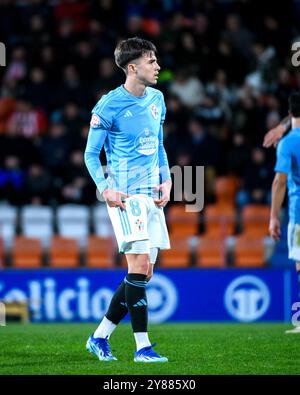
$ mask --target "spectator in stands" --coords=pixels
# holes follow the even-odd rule
[[[54,177],[60,177],[67,165],[67,159],[70,151],[71,143],[69,135],[67,133],[65,125],[59,122],[53,122],[50,126],[49,132],[47,135],[43,136],[39,145],[43,163],[44,167],[45,166],[50,170]]]
[[[10,155],[5,158],[3,167],[0,170],[0,200],[3,200],[13,205],[21,205],[24,201],[23,191],[24,181],[24,172],[20,166],[20,160],[15,156]]]
[[[63,69],[63,79],[62,84],[58,87],[57,96],[58,104],[59,108],[63,107],[66,102],[70,101],[74,101],[80,105],[85,106],[87,101],[86,92],[86,88],[80,79],[80,77],[75,65],[71,64],[66,64]]]
[[[51,203],[52,187],[52,179],[50,175],[46,169],[42,165],[38,163],[33,163],[29,168],[25,176],[24,185],[24,200],[26,204],[36,204],[40,205],[47,204]]]
[[[83,151],[76,150],[70,153],[70,159],[65,169],[63,179],[63,186],[61,190],[60,199],[60,203],[65,203],[70,202],[78,204],[93,204],[96,200],[96,191],[94,185],[91,181],[87,170],[84,163]]]
[[[204,89],[199,79],[194,75],[190,75],[186,69],[181,69],[175,74],[175,78],[171,83],[169,88],[169,92],[174,95],[178,96],[180,100],[183,105],[189,108],[194,108],[201,103],[204,97]]]
[[[191,116],[188,121],[188,125],[187,127],[189,135],[189,139],[187,144],[189,144],[189,150],[192,155],[192,161],[193,165],[197,165],[210,166],[216,167],[218,162],[219,146],[218,141],[214,137],[209,134],[207,129],[197,116]]]
[[[3,166],[5,159],[9,156],[13,156],[19,159],[20,166],[22,169],[26,168],[33,162],[40,160],[40,154],[35,140],[27,138],[19,134],[17,128],[10,128],[2,135],[0,135],[0,166]]]
[[[244,183],[242,190],[238,192],[237,199],[237,204],[240,206],[251,203],[262,204],[270,204],[270,188],[272,181],[272,169],[270,165],[266,160],[266,155],[264,150],[258,146],[252,150],[250,160],[247,165],[245,171],[243,175]]]
[[[232,146],[229,151],[227,157],[227,169],[226,169],[229,174],[235,175],[241,177],[245,174],[245,170],[248,162],[249,162],[249,147],[246,143],[245,136],[240,133],[235,133],[233,137]]]
[[[9,118],[7,124],[7,129],[13,129],[17,131],[20,135],[30,139],[35,138],[41,136],[45,132],[47,125],[47,119],[45,113],[41,110],[35,109],[27,98],[28,97],[24,97],[17,100],[16,106],[15,110]]]
[[[29,82],[26,87],[26,96],[35,108],[40,109],[45,112],[49,114],[50,111],[53,107],[53,96],[48,93],[52,93],[49,84],[47,83],[45,74],[43,70],[39,67],[35,67],[30,70],[29,75]]]

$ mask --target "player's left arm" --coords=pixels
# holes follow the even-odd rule
[[[287,178],[287,174],[282,172],[277,172],[274,178],[272,185],[272,198],[270,218],[269,229],[270,235],[275,241],[279,241],[281,232],[280,231],[280,223],[279,216],[281,207],[283,203],[286,191]]]
[[[158,151],[159,171],[161,183],[157,189],[161,191],[161,195],[160,199],[155,200],[155,202],[159,207],[163,207],[169,202],[170,198],[170,194],[172,186],[172,182],[170,172],[168,160],[163,141],[163,124],[165,117],[166,109],[163,101],[163,106],[161,119],[160,128],[158,136]]]
[[[284,139],[279,142],[277,147],[276,158],[275,172],[276,172],[272,185],[272,197],[270,218],[269,229],[270,234],[272,238],[277,242],[280,238],[280,222],[279,217],[280,211],[284,198],[286,192],[287,176],[291,170],[291,154],[288,142]]]

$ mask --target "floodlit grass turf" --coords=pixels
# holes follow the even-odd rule
[[[112,336],[110,342],[112,351],[119,361],[109,362],[100,362],[96,357],[85,350],[85,344],[89,335],[95,328],[96,324],[16,324],[8,323],[6,327],[0,327],[0,374],[53,374],[66,375],[97,374],[114,375],[121,374],[130,375],[141,374],[145,375],[166,374],[206,374],[300,374],[300,355],[299,350],[300,334],[294,334],[286,335],[283,331],[291,325],[279,324],[238,324],[178,323],[149,326],[150,338],[157,343],[156,351],[169,358],[169,363],[151,364],[140,364],[133,362],[134,341],[130,326],[126,324],[120,325]]]

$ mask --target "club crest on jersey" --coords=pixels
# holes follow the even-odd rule
[[[90,122],[90,126],[94,128],[97,127],[101,126],[100,125],[100,117],[96,114],[92,114],[91,120]]]
[[[134,222],[135,224],[136,229],[139,233],[143,232],[144,228],[144,226],[143,222],[139,219],[138,219]]]
[[[153,117],[155,118],[153,119],[157,119],[158,117],[158,110],[155,104],[152,104],[150,107],[151,112]]]

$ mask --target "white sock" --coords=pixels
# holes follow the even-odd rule
[[[117,326],[113,323],[104,316],[104,317],[97,329],[95,331],[93,335],[96,338],[106,338],[108,335],[108,339],[112,333]]]
[[[145,347],[151,346],[150,339],[149,341],[148,333],[146,332],[135,332],[134,335],[136,343],[136,349],[137,351]]]

